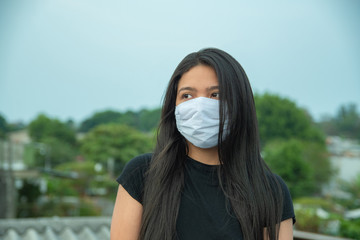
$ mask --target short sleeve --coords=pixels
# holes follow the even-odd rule
[[[293,219],[293,225],[296,221],[295,215],[294,211],[293,204],[290,192],[286,184],[282,178],[280,176],[276,175],[279,182],[281,186],[283,194],[283,211],[281,221],[291,218]]]
[[[140,203],[142,204],[143,195],[144,181],[144,177],[150,163],[152,154],[144,154],[136,157],[129,161],[125,166],[120,176],[117,178],[117,182],[123,186],[123,187],[130,195],[132,197]]]

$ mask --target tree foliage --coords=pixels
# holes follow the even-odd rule
[[[18,122],[8,123],[7,127],[8,131],[8,132],[12,132],[21,130],[25,129],[27,125],[24,123],[20,121]]]
[[[5,138],[6,134],[8,130],[8,127],[6,119],[0,114],[0,139],[3,138]]]
[[[285,180],[290,191],[293,197],[295,198],[308,195],[314,193],[316,188],[316,184],[314,181],[314,169],[303,159],[304,149],[302,143],[297,140],[293,139],[288,141],[275,141],[267,144],[264,150],[264,159],[268,164],[273,171],[279,175]]]
[[[152,110],[143,109],[138,112],[128,111],[123,114],[119,119],[118,123],[123,124],[125,124],[133,127],[141,131],[145,132],[149,132],[156,128],[159,122],[160,118],[161,108],[157,108]]]
[[[39,185],[36,181],[28,180],[27,179],[22,182],[22,186],[20,188],[17,193],[18,200],[17,207],[16,211],[17,211],[16,215],[20,218],[31,217],[39,216],[39,207],[35,205],[38,199],[41,195],[41,191],[40,190]]]
[[[287,139],[294,138],[307,141],[324,142],[324,134],[316,128],[311,118],[306,111],[296,106],[296,104],[289,99],[266,93],[262,95],[255,95],[256,108],[259,125],[260,138],[263,145],[270,140],[277,139]]]
[[[95,170],[95,163],[90,161],[72,161],[74,162],[69,162],[61,164],[56,167],[56,170],[66,173],[76,173],[76,179],[61,179],[62,182],[66,182],[70,183],[71,187],[77,195],[84,196],[86,195],[86,191],[89,189],[91,181],[94,181],[94,177],[97,176],[97,172]],[[58,189],[59,192],[62,189]],[[56,188],[53,189],[56,190]]]
[[[41,113],[37,118],[30,123],[28,127],[28,131],[30,136],[34,142],[29,146],[27,148],[27,152],[34,152],[35,156],[27,156],[30,162],[27,162],[33,166],[48,167],[52,167],[62,163],[72,161],[77,153],[77,143],[75,135],[75,130],[71,128],[68,124],[62,122],[56,119],[52,119]]]
[[[356,104],[351,103],[349,104],[340,106],[335,116],[331,117],[324,118],[320,123],[321,128],[329,135],[336,135],[349,138],[358,139],[360,140],[360,114],[358,113]]]
[[[52,119],[43,114],[39,114],[37,118],[30,123],[28,127],[28,131],[30,136],[34,141],[41,142],[43,141],[43,139],[51,137],[59,140],[60,141],[68,143],[72,145],[76,143],[75,131],[68,126],[67,124],[63,123],[57,119]]]
[[[87,132],[93,128],[99,125],[110,123],[124,124],[132,127],[138,130],[145,132],[149,132],[156,127],[159,121],[160,117],[160,108],[151,110],[143,109],[137,112],[133,111],[127,111],[123,113],[110,110],[95,113],[93,116],[83,121],[80,126],[79,131],[82,132]]]
[[[143,131],[151,131],[155,129],[158,125],[160,120],[161,112],[161,108],[155,108],[157,109],[149,110],[144,109],[140,111],[139,116],[140,121],[139,122],[139,129]]]
[[[51,168],[59,164],[73,161],[78,151],[77,146],[69,144],[68,142],[62,141],[56,138],[52,137],[43,138],[41,144],[37,144],[36,147],[38,150],[35,156],[35,166],[43,166],[49,168]]]
[[[145,134],[137,130],[126,125],[118,124],[104,124],[96,127],[89,132],[83,140],[81,144],[81,151],[87,161],[89,160],[107,165],[109,159],[114,159],[116,170],[119,171],[125,163],[137,155],[152,151],[153,145],[153,137]]]
[[[319,193],[322,186],[328,182],[335,171],[328,158],[325,146],[321,144],[292,139],[287,140],[273,140],[266,145],[263,152],[264,159],[272,170],[283,178],[286,182],[294,198],[299,197],[308,196]]]
[[[349,199],[343,200],[342,200],[348,208],[353,209],[360,208],[360,173],[359,173],[350,181],[341,181],[340,184],[342,189],[348,193],[349,193],[350,197]]]
[[[320,189],[322,185],[328,182],[334,171],[328,158],[325,141],[325,137],[323,133],[315,124],[309,115],[305,110],[298,107],[295,103],[288,99],[279,97],[278,95],[265,94],[255,96],[261,143],[262,143],[264,158],[274,172],[278,174],[286,181],[291,192],[294,197],[304,196],[316,193]],[[317,169],[316,174],[313,169]]]
[[[80,132],[87,132],[91,129],[99,125],[109,123],[115,123],[119,119],[122,114],[119,112],[114,111],[110,110],[105,110],[107,111],[98,112],[94,114],[94,115],[87,119],[82,122],[79,129]]]

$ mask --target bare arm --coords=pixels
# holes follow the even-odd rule
[[[138,240],[140,230],[142,214],[143,209],[141,204],[130,196],[128,192],[120,185],[119,186],[118,191],[113,212],[112,220],[111,224],[110,237],[111,240]]]
[[[286,220],[285,220],[280,223],[279,236],[279,240],[293,240],[293,220],[294,219],[290,218]],[[264,230],[264,239],[267,240],[269,239],[266,228]]]

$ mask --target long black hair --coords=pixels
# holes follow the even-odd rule
[[[227,203],[232,209],[240,224],[245,240],[263,239],[264,229],[266,227],[270,240],[278,239],[278,227],[281,221],[282,209],[282,191],[275,175],[273,175],[261,157],[260,152],[260,145],[255,106],[252,90],[245,72],[241,66],[234,58],[224,51],[213,48],[208,48],[187,55],[179,64],[172,75],[165,95],[160,122],[157,135],[157,142],[151,162],[145,178],[142,225],[140,235],[140,239],[148,240],[159,239],[169,240],[176,239],[176,222],[178,214],[182,190],[184,185],[184,166],[188,147],[184,138],[177,129],[174,114],[178,83],[183,74],[198,65],[204,65],[212,67],[215,71],[219,82],[220,102],[220,120],[218,144],[218,150],[220,165],[218,172],[220,185],[227,199]],[[228,123],[226,138],[222,138],[225,119]]]

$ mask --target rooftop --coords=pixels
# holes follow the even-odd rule
[[[0,239],[7,240],[16,240],[20,239],[29,240],[97,240],[110,239],[110,227],[111,217],[106,217],[55,217],[51,218],[21,219],[4,219],[0,220]]]
[[[49,218],[39,218],[17,219],[0,219],[0,240],[17,240],[21,239],[28,240],[99,240],[110,239],[110,229],[111,217],[53,217]],[[324,235],[305,232],[294,230],[294,240],[345,240],[345,238],[333,237]]]

